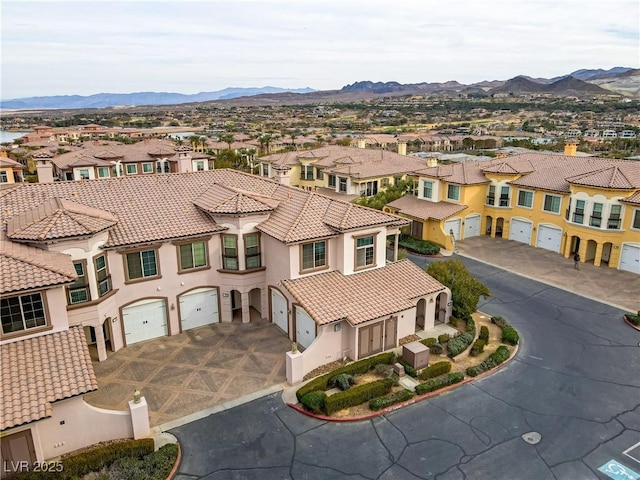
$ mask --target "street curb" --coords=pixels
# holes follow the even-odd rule
[[[166,480],[172,480],[175,476],[177,473],[177,471],[181,462],[182,454],[180,443],[176,443],[178,450],[176,460],[172,469],[166,478]]]
[[[633,324],[633,323],[628,320],[626,315],[623,315],[623,319],[625,322],[626,323],[633,328],[638,331],[640,331],[640,326],[637,326]]]
[[[478,380],[497,372],[514,359],[518,352],[519,348],[519,344],[517,344],[509,358],[503,363],[492,369],[474,377],[466,377],[463,381],[423,395],[415,397],[409,400],[391,406],[369,414],[356,417],[342,418],[338,418],[315,414],[306,410],[298,404],[286,403],[289,407],[307,416],[324,421],[338,423],[344,423],[361,421],[370,419],[393,412],[400,409],[448,392],[464,385]]]

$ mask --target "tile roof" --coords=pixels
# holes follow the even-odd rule
[[[109,228],[117,223],[117,218],[111,213],[84,205],[69,200],[54,198],[46,201],[34,208],[13,217],[7,222],[7,236],[13,240],[25,240],[40,241],[91,235]]]
[[[633,189],[637,188],[637,174],[635,179],[627,177],[632,172],[625,172],[617,165],[604,168],[600,170],[585,173],[569,177],[566,179],[569,183],[586,186],[600,187],[605,186],[609,188],[620,189]],[[640,163],[638,167],[640,170]]]
[[[462,185],[488,183],[489,181],[482,172],[481,168],[489,162],[476,162],[470,161],[468,162],[451,164],[447,165],[439,165],[435,167],[424,168],[415,171],[416,175],[442,179],[449,183],[460,184]]]
[[[640,206],[640,189],[639,191],[627,198],[620,201],[633,204],[639,204]]]
[[[400,213],[424,220],[432,219],[437,220],[445,219],[455,214],[468,208],[466,205],[447,202],[444,201],[436,202],[420,199],[413,195],[406,195],[389,203],[388,206],[397,209]]]
[[[385,266],[349,275],[344,275],[338,271],[334,271],[291,280],[283,280],[282,284],[320,326],[345,318],[352,326],[414,307],[416,298],[444,290],[444,286],[409,260],[405,259]]]
[[[10,241],[2,237],[0,241],[0,294],[35,288],[69,283],[76,279],[77,275],[70,256],[65,254],[45,250]]]
[[[9,167],[15,169],[22,169],[26,168],[25,166],[14,160],[9,158],[4,157],[0,157],[0,167]]]
[[[216,184],[209,188],[201,195],[195,199],[193,203],[205,211],[214,215],[239,215],[265,212],[269,212],[276,208],[279,202],[273,200],[267,197],[261,197],[252,193],[225,187],[222,185]]]
[[[58,332],[18,341],[2,345],[0,356],[1,360],[1,380],[2,404],[0,430],[4,430],[51,416],[53,402],[96,390],[98,386],[82,327],[73,327],[66,331]]]

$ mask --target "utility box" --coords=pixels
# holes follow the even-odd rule
[[[418,341],[403,345],[403,349],[402,356],[403,360],[417,370],[427,367],[429,364],[430,349]]]

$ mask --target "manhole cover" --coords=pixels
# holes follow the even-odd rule
[[[522,435],[523,440],[532,445],[535,445],[539,443],[541,439],[541,435],[537,432],[530,432]]]

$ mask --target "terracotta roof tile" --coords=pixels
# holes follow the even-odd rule
[[[622,199],[621,201],[626,203],[635,204],[640,204],[640,190],[631,196],[625,199]]]
[[[633,189],[637,188],[638,174],[634,175],[636,178],[630,179],[627,175],[631,173],[630,171],[626,174],[619,166],[615,165],[598,170],[569,177],[566,180],[570,183],[579,185],[610,188],[617,189]],[[637,168],[640,169],[640,164]]]
[[[82,327],[73,327],[66,331],[53,333],[2,345],[0,356],[2,368],[0,373],[1,382],[2,402],[0,431],[51,416],[52,402],[93,391],[98,387]]]
[[[444,290],[444,286],[410,261],[406,259],[386,266],[344,276],[339,270],[291,280],[284,280],[283,285],[319,325],[327,324],[345,318],[352,326],[387,315],[411,308],[416,305],[415,298]]]
[[[420,219],[425,220],[431,219],[440,220],[447,218],[467,208],[466,205],[447,202],[436,202],[420,199],[412,195],[405,195],[387,205],[396,209],[401,213]]]
[[[238,215],[254,213],[269,212],[276,208],[279,202],[272,199],[236,189],[224,187],[223,185],[217,184],[209,188],[201,195],[195,199],[193,203],[205,211],[215,215],[222,215],[227,214]]]

